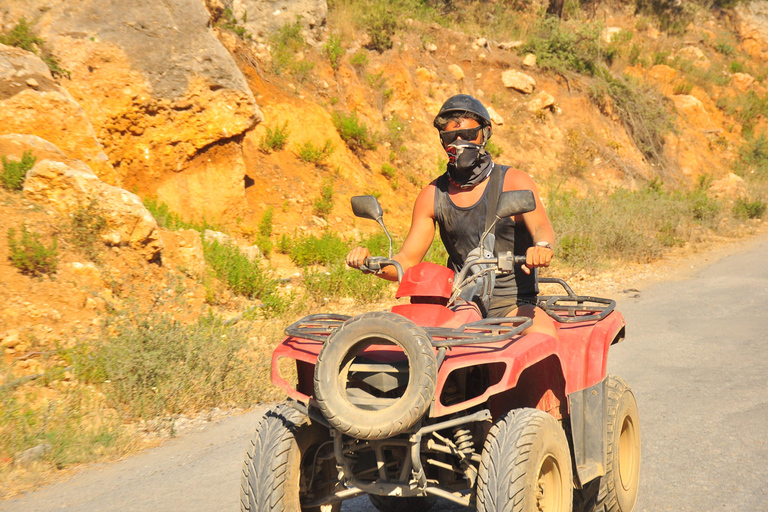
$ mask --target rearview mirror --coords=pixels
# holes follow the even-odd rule
[[[526,213],[535,210],[536,204],[534,193],[530,190],[518,190],[514,191],[507,191],[502,193],[499,198],[496,212],[496,216],[500,219]]]
[[[375,196],[369,195],[365,195],[361,196],[355,196],[351,198],[351,204],[354,215],[357,217],[370,219],[378,222],[383,216],[383,210]]]

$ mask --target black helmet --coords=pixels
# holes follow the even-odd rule
[[[438,118],[444,117],[448,117],[452,114],[456,113],[467,112],[474,114],[482,120],[481,126],[486,127],[491,127],[491,121],[490,116],[487,110],[479,100],[469,95],[463,94],[459,94],[448,99],[442,106],[433,123],[436,128],[440,129],[437,122]]]

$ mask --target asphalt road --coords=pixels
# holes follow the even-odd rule
[[[768,511],[768,290],[768,237],[748,243],[740,253],[729,255],[682,280],[660,283],[616,298],[627,320],[627,340],[611,348],[608,371],[625,379],[636,394],[642,426],[643,459],[637,511]],[[0,511],[191,511],[237,511],[240,466],[258,410],[189,433],[123,461],[89,467],[70,479],[0,505]],[[365,497],[345,502],[342,512],[374,512]],[[434,512],[457,512],[467,510],[442,501]]]

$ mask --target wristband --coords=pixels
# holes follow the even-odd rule
[[[538,247],[543,247],[553,250],[551,245],[549,242],[545,241],[540,241],[535,244]]]

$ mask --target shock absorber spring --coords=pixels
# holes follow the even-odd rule
[[[469,429],[463,427],[459,427],[453,430],[454,437],[454,441],[459,452],[466,457],[470,457],[474,452],[474,446],[473,437]]]

